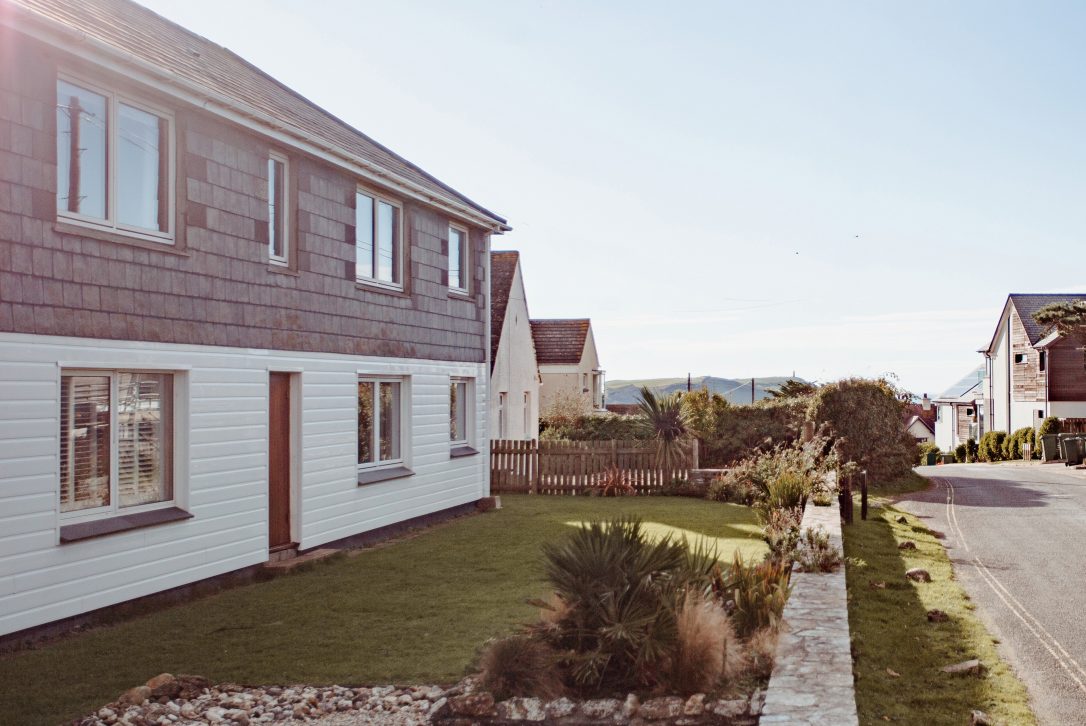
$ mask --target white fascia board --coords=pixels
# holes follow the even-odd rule
[[[0,23],[39,41],[61,49],[86,61],[154,88],[172,97],[201,108],[221,118],[255,130],[284,145],[311,155],[348,171],[364,179],[395,191],[404,196],[441,209],[468,223],[482,227],[495,234],[501,234],[512,229],[507,223],[502,223],[455,199],[435,196],[423,187],[381,167],[350,155],[316,136],[297,128],[289,126],[246,104],[203,87],[168,70],[144,61],[70,27],[62,25],[23,8],[15,7],[15,13],[0,13]]]

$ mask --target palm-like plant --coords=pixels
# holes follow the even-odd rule
[[[641,424],[647,436],[655,441],[656,448],[657,464],[661,467],[668,470],[676,468],[683,455],[690,421],[689,415],[683,405],[680,391],[664,396],[657,396],[647,385],[640,388],[640,399],[638,403],[641,416]]]
[[[573,686],[586,690],[624,690],[651,687],[658,683],[676,647],[678,637],[676,619],[679,606],[688,591],[710,592],[716,556],[703,546],[692,550],[685,541],[667,537],[653,541],[645,535],[638,519],[617,519],[609,523],[594,522],[584,526],[559,543],[546,543],[543,547],[546,576],[560,602],[554,617],[537,626],[537,632],[561,653]]]

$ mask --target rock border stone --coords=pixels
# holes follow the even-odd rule
[[[858,726],[849,632],[845,568],[843,564],[833,573],[801,572],[794,568],[791,577],[792,590],[783,613],[774,666],[766,693],[760,724],[810,724],[840,726]],[[808,499],[801,523],[801,530],[821,528],[828,534],[830,543],[844,554],[839,501],[835,498],[830,506],[816,506]]]

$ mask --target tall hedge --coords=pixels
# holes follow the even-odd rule
[[[800,398],[765,399],[752,405],[729,405],[721,395],[702,390],[684,394],[683,401],[690,423],[688,428],[699,441],[699,461],[702,468],[717,468],[724,467],[750,456],[756,449],[767,450],[779,444],[795,442],[799,437],[805,415],[806,399]]]
[[[811,399],[806,416],[817,425],[827,425],[829,434],[834,440],[840,454],[845,461],[854,461],[867,471],[872,482],[887,481],[908,472],[918,459],[919,450],[915,440],[906,430],[903,424],[906,409],[905,396],[886,380],[878,379],[849,378],[822,386]]]

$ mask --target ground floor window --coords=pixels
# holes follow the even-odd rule
[[[450,440],[453,445],[468,445],[469,435],[468,407],[471,396],[470,380],[462,378],[452,378],[450,382]]]
[[[170,374],[128,371],[65,371],[61,377],[59,429],[60,439],[60,513],[69,517],[111,514],[119,510],[171,502],[174,498],[173,475],[174,423],[174,376]]]
[[[358,381],[358,464],[360,468],[370,467],[403,462],[402,450],[402,379],[375,379],[365,378]]]

